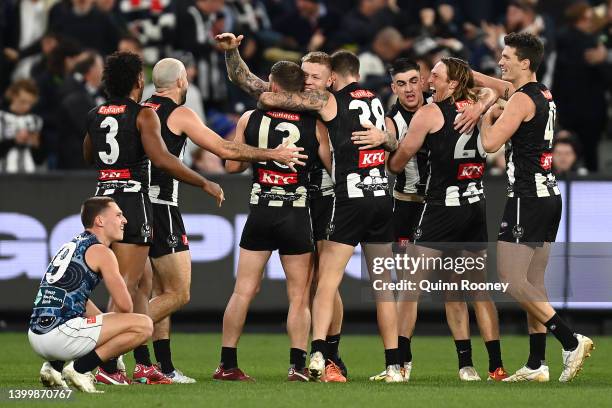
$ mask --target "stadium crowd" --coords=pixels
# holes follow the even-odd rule
[[[604,165],[598,162],[598,146],[606,134],[612,83],[612,0],[499,0],[105,0],[2,0],[0,11],[0,173],[26,173],[88,168],[81,155],[87,112],[106,98],[101,89],[103,58],[116,50],[131,51],[139,54],[150,69],[161,57],[172,56],[184,62],[191,82],[186,103],[202,117],[210,128],[226,138],[231,135],[240,114],[253,107],[253,101],[228,81],[223,52],[215,43],[214,35],[224,32],[245,34],[240,52],[252,71],[262,76],[278,60],[298,61],[305,52],[318,50],[328,52],[344,47],[359,54],[361,82],[384,98],[388,107],[392,102],[387,67],[394,59],[404,56],[418,60],[426,81],[429,69],[443,56],[455,56],[468,60],[472,68],[487,74],[499,74],[499,60],[505,34],[513,31],[536,33],[545,43],[546,58],[537,75],[551,89],[559,109],[553,163],[557,173],[583,173],[601,171]],[[209,174],[224,172],[222,163],[216,156],[190,145],[185,161],[195,169]],[[503,155],[490,157],[492,172],[503,169]],[[145,98],[154,92],[150,85]]]

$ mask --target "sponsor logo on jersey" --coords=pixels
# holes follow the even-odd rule
[[[543,153],[540,159],[540,163],[541,167],[545,170],[550,170],[552,166],[552,153]]]
[[[281,173],[268,170],[264,169],[258,169],[259,177],[259,182],[263,184],[274,185],[280,186],[285,185],[297,184],[298,180],[297,173]]]
[[[546,91],[541,91],[542,95],[549,101],[553,99],[551,92],[548,90],[544,90]]]
[[[183,245],[188,246],[189,244],[188,238],[186,234],[183,234],[181,238],[182,238]]]
[[[267,111],[266,115],[279,119],[294,121],[299,121],[300,119],[300,115],[296,113],[285,112],[281,111]]]
[[[372,92],[368,90],[360,89],[361,90],[357,90],[350,92],[351,97],[355,99],[374,98],[375,94]]]
[[[96,324],[97,322],[97,316],[91,316],[86,319],[86,323],[89,324]]]
[[[131,179],[131,173],[129,169],[105,169],[103,170],[99,170],[98,180],[102,181],[109,180],[114,180]]]
[[[479,179],[483,176],[484,170],[484,163],[463,163],[459,165],[457,177],[458,180],[471,179]]]
[[[364,168],[373,167],[384,164],[385,160],[385,154],[384,150],[380,149],[381,150],[364,150],[359,152],[359,168]]]
[[[464,100],[455,102],[456,110],[460,110],[468,106],[469,105],[473,104],[473,102],[468,100]]]
[[[126,105],[102,105],[98,110],[98,114],[107,115],[115,115],[124,113],[126,109]]]
[[[141,105],[148,107],[149,107],[156,111],[161,107],[161,104],[158,104],[150,102],[145,102]]]

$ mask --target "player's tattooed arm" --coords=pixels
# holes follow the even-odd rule
[[[258,106],[263,106],[271,108],[279,108],[297,111],[320,111],[328,104],[331,95],[328,91],[324,91],[312,90],[314,91],[294,92],[265,92],[260,96]]]
[[[252,97],[258,99],[261,94],[269,90],[269,83],[264,81],[251,72],[246,64],[242,59],[237,48],[225,51],[225,58],[229,79]]]
[[[399,143],[394,133],[385,129],[383,130],[376,128],[372,123],[366,123],[361,125],[366,130],[353,132],[351,139],[355,145],[360,145],[359,150],[366,150],[381,146],[387,151],[392,152],[397,150]]]

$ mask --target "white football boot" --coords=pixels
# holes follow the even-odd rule
[[[548,382],[550,377],[549,372],[549,366],[542,364],[540,367],[534,370],[526,366],[524,366],[516,371],[514,374],[502,380],[504,382]]]
[[[63,389],[67,390],[69,388],[65,381],[62,379],[62,375],[60,371],[55,370],[51,364],[47,361],[45,361],[42,366],[40,370],[40,379],[43,386],[51,388]]]
[[[95,379],[94,375],[90,372],[84,373],[83,374],[78,372],[74,369],[74,362],[70,362],[62,371],[62,377],[69,383],[73,385],[78,389],[83,392],[90,393],[103,393],[104,391],[96,390],[94,383]]]
[[[481,379],[474,367],[470,366],[462,367],[459,371],[459,377],[461,381],[481,381]]]
[[[590,354],[594,347],[593,341],[587,337],[576,333],[575,336],[578,341],[578,345],[574,351],[562,351],[563,366],[564,366],[562,373],[559,379],[560,382],[569,382],[574,379],[582,368],[586,358],[590,357]]]
[[[308,366],[311,379],[318,381],[322,377],[325,370],[325,360],[321,352],[316,352],[311,354],[310,361]]]

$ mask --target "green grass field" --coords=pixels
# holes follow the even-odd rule
[[[289,383],[285,380],[288,366],[288,340],[284,335],[246,335],[242,338],[239,351],[240,367],[256,379],[256,383],[234,383],[213,381],[211,376],[219,360],[220,334],[175,334],[172,341],[174,361],[177,367],[198,380],[198,384],[118,387],[98,386],[105,394],[92,395],[76,394],[72,401],[62,403],[69,407],[215,407],[253,406],[257,407],[296,406],[352,407],[356,406],[475,407],[527,406],[532,407],[571,407],[575,406],[608,407],[612,405],[612,337],[594,337],[596,349],[579,377],[569,384],[560,384],[557,380],[561,370],[561,349],[553,337],[549,335],[547,355],[551,372],[551,382],[544,384],[529,383],[513,384],[484,382],[476,383],[461,383],[457,377],[456,357],[452,340],[446,337],[416,337],[413,344],[414,367],[410,383],[392,384],[371,383],[366,378],[382,370],[384,361],[381,343],[378,337],[347,335],[342,337],[341,352],[349,370],[349,382],[345,384]],[[0,334],[2,349],[0,380],[2,406],[43,406],[57,405],[53,402],[7,402],[7,389],[39,388],[38,371],[42,362],[31,350],[26,335],[18,333]],[[505,367],[511,371],[523,364],[527,356],[527,337],[506,336],[501,340]],[[486,378],[487,362],[485,347],[478,337],[473,342],[475,365],[481,376]],[[128,369],[133,368],[133,359],[127,358]]]

